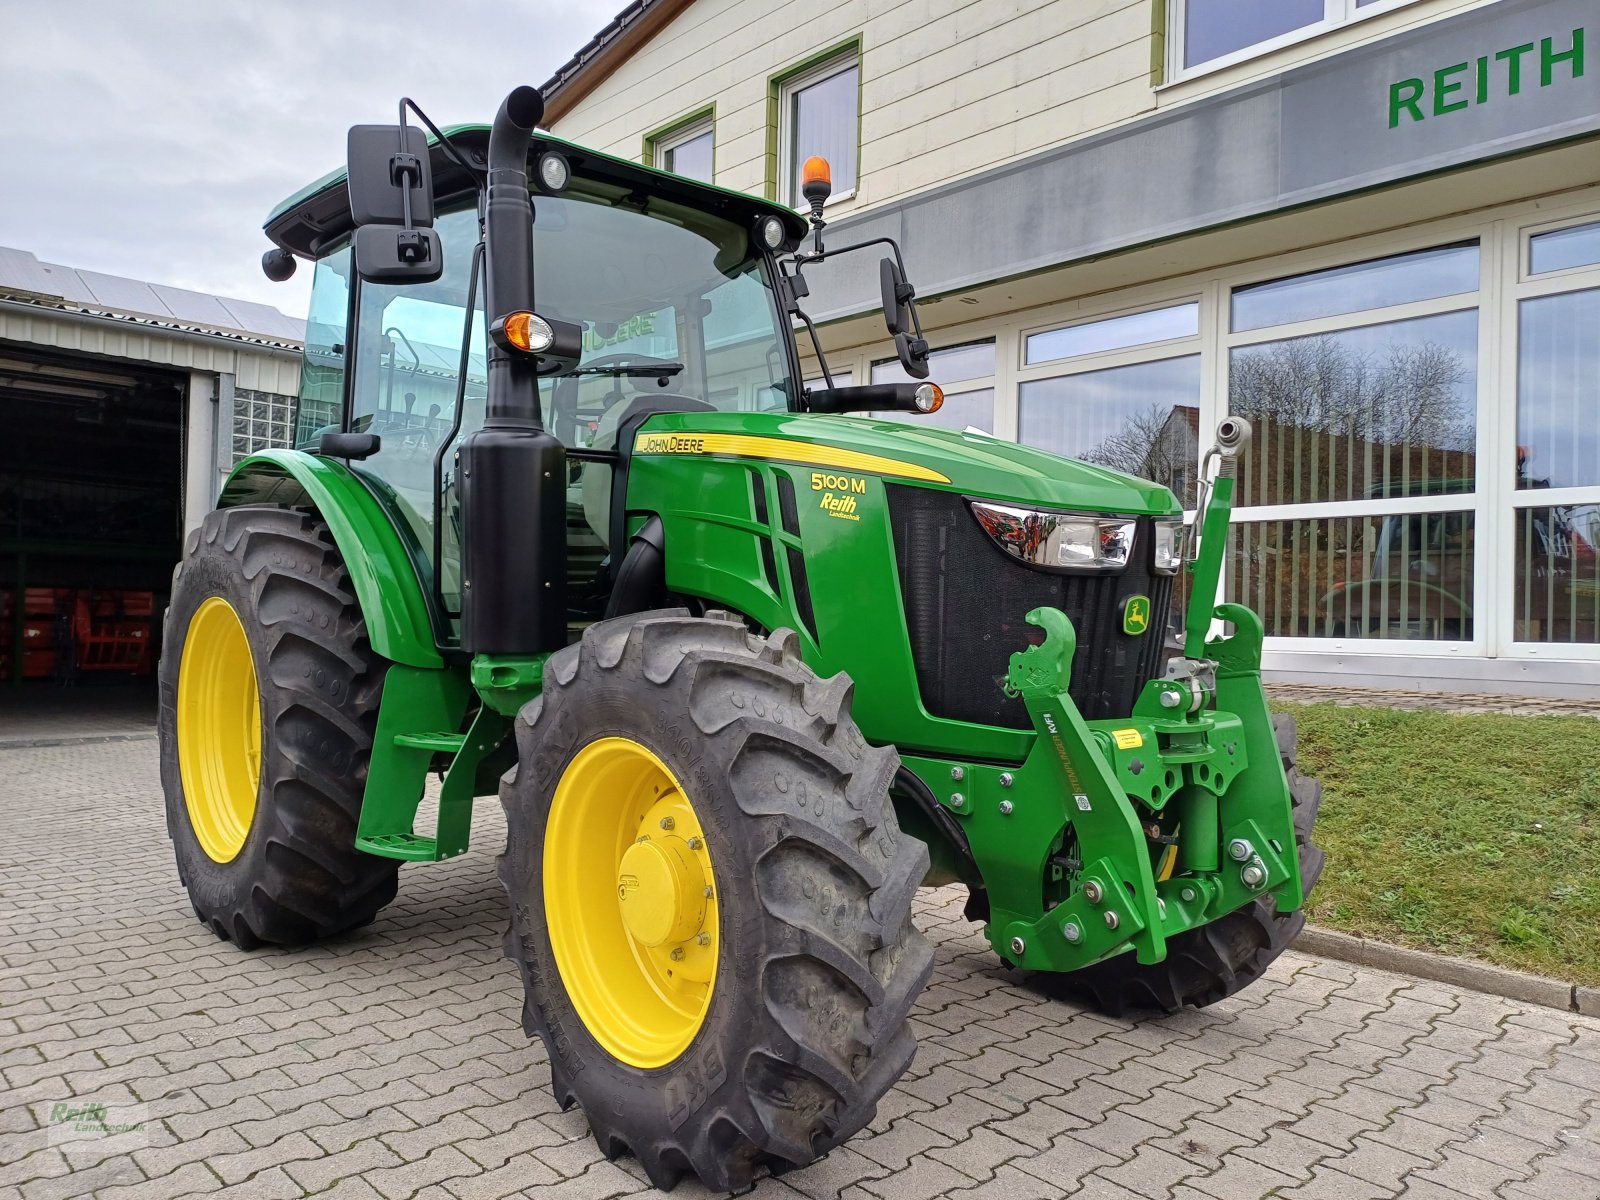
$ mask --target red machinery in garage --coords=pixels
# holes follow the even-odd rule
[[[69,683],[86,674],[107,673],[146,676],[154,671],[154,594],[148,591],[29,587],[22,591],[22,678],[27,679],[55,678]],[[0,628],[11,628],[15,593],[0,591]],[[11,675],[10,646],[0,646],[0,680]]]

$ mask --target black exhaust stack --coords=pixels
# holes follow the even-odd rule
[[[566,466],[564,445],[542,427],[536,357],[503,347],[490,338],[485,425],[463,440],[456,459],[463,518],[462,645],[468,652],[513,655],[553,651],[566,645]],[[485,232],[488,324],[514,311],[534,311],[531,204],[526,169],[531,132],[544,113],[544,100],[536,88],[524,86],[509,93],[493,122],[488,151]]]

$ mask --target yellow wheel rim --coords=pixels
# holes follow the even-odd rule
[[[249,833],[256,808],[260,781],[262,735],[259,687],[248,641],[240,618],[226,600],[213,595],[202,602],[190,622],[179,668],[176,726],[179,767],[190,824],[203,851],[217,863],[230,862],[239,854]]]
[[[617,1060],[643,1070],[667,1065],[686,1050],[702,1026],[711,1001],[718,958],[718,910],[711,854],[692,802],[659,756],[628,738],[607,737],[585,746],[567,766],[555,790],[544,845],[544,900],[551,943],[562,982],[581,1020],[598,1043]]]

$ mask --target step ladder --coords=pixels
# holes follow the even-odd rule
[[[511,718],[481,704],[463,732],[446,732],[451,727],[459,728],[464,719],[469,689],[456,673],[414,669],[397,665],[390,667],[355,844],[361,851],[402,861],[429,862],[453,858],[467,850],[478,775],[483,762],[501,747],[510,731]],[[432,835],[416,832],[415,825],[428,774],[441,755],[450,759],[444,770],[437,818]]]

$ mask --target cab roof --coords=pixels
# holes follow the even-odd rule
[[[793,210],[769,200],[707,184],[584,147],[538,129],[529,140],[529,157],[554,149],[566,156],[575,176],[629,186],[650,195],[662,195],[687,206],[716,213],[747,226],[766,215],[782,217],[794,243],[809,229],[806,220]],[[353,230],[344,167],[335,169],[279,203],[268,216],[263,229],[274,244],[297,255],[315,260],[342,244]],[[474,189],[477,184],[430,135],[431,159],[436,205]],[[479,123],[445,127],[444,136],[475,167],[485,167],[490,127]]]

